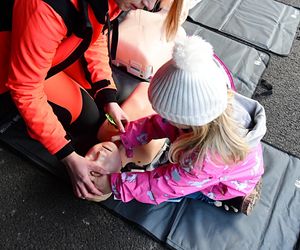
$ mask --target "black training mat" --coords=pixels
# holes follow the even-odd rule
[[[269,145],[264,144],[264,157],[266,170],[263,179],[262,197],[250,216],[229,212],[196,200],[184,199],[179,203],[164,203],[157,206],[142,204],[135,201],[128,203],[122,203],[111,198],[101,204],[112,212],[133,223],[147,232],[155,238],[165,243],[170,247],[177,249],[221,249],[241,250],[239,249],[292,249],[296,245],[299,234],[300,222],[300,160]],[[38,166],[61,178],[66,179],[66,173],[60,163],[52,156],[36,141],[26,136],[26,130],[23,122],[19,115],[15,114],[2,120],[0,128],[0,141],[18,153],[30,159]]]
[[[188,20],[197,23],[197,24],[211,29],[223,34],[268,51],[285,56],[289,54],[295,37],[298,25],[300,21],[300,11],[295,8],[273,0],[201,0],[198,4],[191,9],[189,13]]]
[[[66,173],[64,165],[58,161],[56,157],[51,155],[39,142],[30,138],[27,132],[25,124],[19,114],[15,113],[7,116],[1,120],[0,127],[0,141],[14,151],[19,155],[21,155],[37,164],[37,166],[41,167],[55,175],[59,177],[64,179],[69,178]]]

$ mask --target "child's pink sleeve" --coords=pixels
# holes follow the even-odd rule
[[[115,197],[125,202],[135,199],[140,202],[151,204],[158,204],[170,199],[175,198],[182,197],[201,190],[209,186],[214,184],[214,181],[206,174],[204,172],[195,174],[195,172],[191,170],[182,168],[176,164],[172,164],[170,163],[157,168],[155,170],[146,172],[127,172],[115,174],[111,174],[111,185],[112,191]]]
[[[164,119],[160,115],[155,114],[147,117],[142,118],[138,120],[130,122],[126,127],[125,132],[121,134],[121,141],[125,148],[128,157],[132,157],[132,149],[137,146],[143,145],[149,143],[153,139],[168,138],[172,141],[175,140],[178,133],[178,129],[170,124]]]

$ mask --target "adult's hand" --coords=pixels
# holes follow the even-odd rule
[[[108,194],[112,192],[110,182],[110,176],[108,175],[103,175],[95,173],[91,175],[91,178],[93,182],[94,182],[96,187],[100,190],[101,190],[104,195]],[[102,196],[98,198],[101,198],[101,200],[103,196]]]
[[[109,114],[114,120],[120,132],[125,132],[124,126],[127,122],[128,124],[129,119],[127,115],[122,109],[116,102],[110,102],[112,103],[107,103],[104,107],[105,112]]]
[[[99,172],[99,167],[97,163],[89,160],[77,154],[76,152],[72,152],[72,153],[63,159],[62,161],[66,167],[72,182],[74,192],[77,197],[85,199],[90,199],[97,195],[102,195],[102,192],[96,188],[95,184],[91,181],[90,174],[92,172]]]

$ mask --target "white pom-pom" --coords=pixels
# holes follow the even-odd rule
[[[191,37],[186,36],[186,37],[175,42],[173,53],[173,59],[177,67],[183,70],[188,71],[194,71],[198,69],[203,65],[207,64],[213,60],[213,48],[211,44],[207,42],[199,36],[189,36]]]

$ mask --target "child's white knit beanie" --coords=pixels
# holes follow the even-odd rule
[[[149,99],[154,110],[164,118],[175,123],[186,125],[200,126],[208,123],[212,121],[223,113],[227,106],[227,87],[228,77],[216,62],[213,56],[213,49],[211,45],[198,36],[190,36],[176,42],[173,51],[173,58],[163,65],[156,73],[151,80],[148,92]]]

